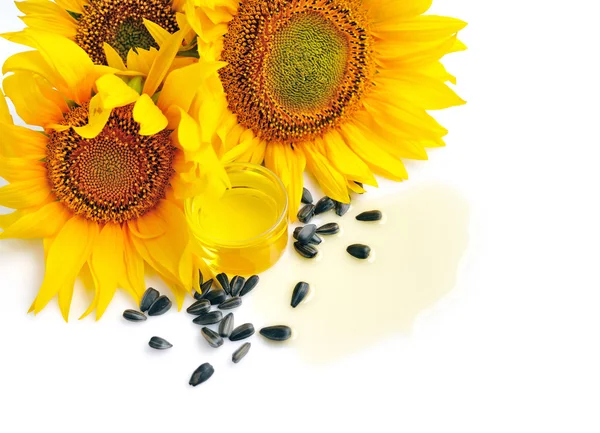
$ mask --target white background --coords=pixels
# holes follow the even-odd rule
[[[193,350],[155,354],[144,346],[148,334],[181,326],[182,318],[173,312],[143,328],[124,324],[119,312],[130,305],[125,297],[117,298],[100,324],[89,320],[64,324],[54,304],[37,317],[25,314],[42,278],[42,253],[37,242],[0,242],[0,432],[58,431],[67,432],[144,431],[209,431],[218,428],[228,431],[290,432],[302,431],[461,432],[600,432],[600,291],[599,166],[600,37],[597,2],[592,0],[552,1],[523,1],[437,0],[431,12],[456,16],[470,22],[461,35],[470,50],[450,56],[445,64],[458,76],[458,91],[469,104],[437,115],[450,132],[445,149],[433,151],[429,162],[409,165],[412,184],[435,180],[457,188],[471,202],[471,244],[454,293],[421,317],[411,335],[388,340],[371,349],[324,368],[306,365],[290,350],[273,350],[257,342],[247,358],[234,368],[221,367],[220,374],[196,389],[186,385],[189,374],[203,359]],[[13,4],[5,0],[0,7],[0,31],[20,29]],[[0,40],[0,61],[18,49]],[[223,366],[230,353],[212,353],[206,359]],[[197,331],[185,326],[180,339],[198,338]],[[81,311],[85,299],[75,299],[74,311]]]

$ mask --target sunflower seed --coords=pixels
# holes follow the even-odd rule
[[[209,325],[217,323],[221,321],[223,317],[221,312],[219,311],[214,311],[199,316],[194,319],[193,323],[200,325]]]
[[[371,210],[373,211],[369,211],[363,212],[356,216],[356,220],[361,221],[378,221],[382,219],[382,215],[381,211],[377,210]]]
[[[317,228],[315,224],[307,224],[300,230],[297,236],[294,236],[300,243],[305,244],[309,243],[310,240],[316,232]]]
[[[165,350],[170,348],[174,346],[173,345],[163,338],[154,336],[150,339],[149,343],[148,343],[151,348],[159,350]]]
[[[282,325],[278,325],[274,326],[271,326],[263,328],[259,331],[261,335],[270,340],[279,341],[285,341],[291,337],[291,330],[288,326]]]
[[[204,337],[211,347],[216,348],[220,347],[224,342],[223,338],[218,334],[214,331],[209,328],[205,327],[203,327],[201,331],[202,336]]]
[[[245,282],[245,278],[240,276],[234,276],[232,280],[230,285],[231,289],[231,296],[235,297],[239,295],[243,287]]]
[[[241,297],[236,296],[229,299],[225,301],[218,305],[218,308],[222,310],[228,310],[233,309],[238,307],[242,304],[242,300]]]
[[[294,229],[293,236],[294,239],[298,239],[298,236],[300,232],[303,228],[305,226],[299,226]]]
[[[313,246],[309,245],[304,245],[299,242],[294,242],[294,247],[299,254],[306,258],[311,259],[315,257],[318,253],[318,251]]]
[[[301,197],[301,202],[305,204],[311,204],[313,203],[313,199],[312,195],[308,189],[304,188],[303,187],[302,199]]]
[[[329,223],[319,227],[316,231],[316,233],[322,235],[330,235],[337,234],[340,230],[340,226],[336,223]]]
[[[233,313],[229,313],[223,318],[219,324],[219,326],[218,331],[220,336],[225,338],[230,336],[234,326],[234,317]]]
[[[255,330],[252,324],[248,323],[241,325],[234,329],[229,337],[230,341],[238,341],[249,337],[254,334]]]
[[[354,244],[347,247],[347,252],[354,257],[360,259],[365,259],[369,257],[371,250],[369,246],[361,244]]]
[[[350,207],[350,204],[348,203],[335,202],[335,213],[339,216],[344,216],[348,211]]]
[[[240,293],[240,297],[245,295],[255,288],[259,281],[259,277],[256,275],[252,275],[254,276],[249,277],[245,283]]]
[[[201,271],[199,269],[199,284],[201,287],[204,282],[204,277]]]
[[[148,320],[147,319],[146,315],[141,312],[134,310],[128,309],[123,312],[123,316],[126,320],[135,322]]]
[[[315,206],[311,204],[307,204],[298,211],[297,217],[299,221],[305,224],[309,222],[313,217],[315,213]]]
[[[319,236],[315,233],[309,241],[308,243],[310,244],[317,245],[321,244],[322,240]]]
[[[245,357],[249,351],[251,347],[251,343],[247,342],[248,343],[245,343],[236,350],[232,355],[232,360],[234,363],[238,363],[241,359]]]
[[[200,288],[201,292],[195,292],[193,297],[197,300],[202,300],[208,292],[210,292],[213,283],[213,279],[210,279],[200,285]]]
[[[158,291],[151,287],[150,286],[144,293],[140,303],[140,309],[142,312],[146,312],[154,302],[158,299],[160,295]]]
[[[221,287],[227,294],[231,294],[229,280],[226,274],[225,273],[221,273],[217,275],[216,274],[216,278],[219,283]]]
[[[214,370],[213,366],[209,363],[204,363],[195,370],[192,375],[190,379],[189,384],[194,387],[206,381],[214,374]]]
[[[298,282],[294,289],[291,300],[291,307],[295,308],[304,300],[309,291],[309,287],[308,283],[304,282]]]
[[[172,303],[168,297],[163,295],[156,299],[148,309],[148,316],[156,316],[161,315],[167,312],[171,307]]]
[[[205,314],[209,312],[211,307],[210,301],[206,300],[199,300],[201,301],[197,301],[188,307],[186,311],[188,313],[196,316]]]
[[[323,197],[317,202],[315,206],[315,210],[314,214],[316,215],[321,214],[330,210],[334,208],[335,204],[335,202],[330,198],[326,196],[324,197]]]
[[[227,295],[224,290],[218,289],[217,289],[206,294],[203,299],[208,300],[211,304],[212,305],[217,305],[225,301],[227,297]]]

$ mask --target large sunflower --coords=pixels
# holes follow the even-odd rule
[[[23,0],[15,3],[23,14],[21,18],[29,28],[49,32],[66,37],[76,42],[96,64],[108,64],[107,53],[104,45],[112,47],[115,53],[125,61],[139,49],[150,50],[159,48],[163,40],[185,26],[185,16],[181,12],[185,0]],[[188,63],[194,59],[185,59],[186,56],[197,56],[197,52],[193,49],[195,46],[192,34],[184,37],[179,49],[179,62]],[[16,42],[21,42],[19,33],[13,33]]]
[[[455,35],[466,23],[452,18],[422,15],[430,7],[430,0],[187,0],[184,8],[190,24],[196,32],[201,56],[228,62],[212,83],[212,94],[205,97],[212,110],[206,110],[204,122],[214,127],[213,145],[225,160],[262,161],[279,175],[289,191],[292,217],[297,212],[302,190],[302,174],[306,167],[313,173],[327,195],[341,202],[349,202],[349,190],[363,192],[357,182],[376,186],[375,174],[398,180],[408,179],[402,158],[427,159],[425,148],[445,145],[442,138],[447,132],[426,112],[465,103],[445,83],[455,81],[439,61],[444,55],[464,48]]]
[[[61,36],[29,30],[24,35],[28,44],[38,50],[16,54],[5,62],[3,73],[12,73],[3,80],[3,88],[23,122],[43,130],[34,130],[14,125],[2,94],[0,100],[0,175],[10,183],[0,188],[0,205],[17,210],[0,218],[1,238],[43,238],[47,269],[40,289],[31,309],[37,314],[57,295],[62,315],[67,320],[76,277],[80,275],[96,294],[85,316],[95,309],[97,318],[101,317],[118,287],[124,288],[138,301],[145,288],[144,270],[158,274],[173,291],[180,306],[185,294],[198,285],[198,270],[202,263],[194,252],[182,208],[182,199],[191,195],[219,193],[226,185],[226,175],[210,145],[201,143],[201,129],[188,112],[193,113],[191,91],[201,85],[205,75],[216,71],[219,64],[204,61],[167,73],[183,34],[176,32],[163,46],[147,74],[95,65],[85,52],[73,42]]]

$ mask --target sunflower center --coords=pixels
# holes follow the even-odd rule
[[[371,38],[361,0],[242,0],[235,17],[230,23],[225,37],[222,59],[229,64],[219,71],[230,110],[236,115],[240,123],[265,140],[293,143],[317,137],[341,122],[357,108],[363,95],[371,85],[374,68],[371,56]]]
[[[48,176],[57,199],[67,206],[74,214],[83,216],[98,223],[114,222],[119,223],[140,217],[154,208],[164,196],[171,177],[174,172],[172,165],[175,150],[170,141],[170,131],[166,130],[151,136],[139,136],[139,125],[132,118],[133,105],[114,109],[106,126],[98,136],[92,139],[84,139],[71,129],[64,131],[51,133],[47,153]],[[85,104],[72,110],[67,114],[63,124],[73,126],[82,126],[87,122],[88,108]]]
[[[104,43],[111,45],[125,61],[129,50],[158,48],[158,46],[144,25],[143,19],[147,19],[159,25],[171,33],[175,32],[179,29],[176,19],[176,15],[171,5],[171,0],[90,0],[79,18],[75,40],[90,56],[96,64],[106,64],[106,59],[103,47]]]

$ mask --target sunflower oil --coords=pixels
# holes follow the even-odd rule
[[[234,163],[225,167],[231,182],[231,188],[227,190],[223,196],[214,203],[195,209],[192,201],[186,204],[186,214],[193,233],[197,240],[201,254],[215,273],[222,272],[239,275],[249,275],[261,272],[269,268],[279,260],[287,244],[288,235],[287,204],[287,194],[281,181],[271,172],[265,168],[254,164]]]

